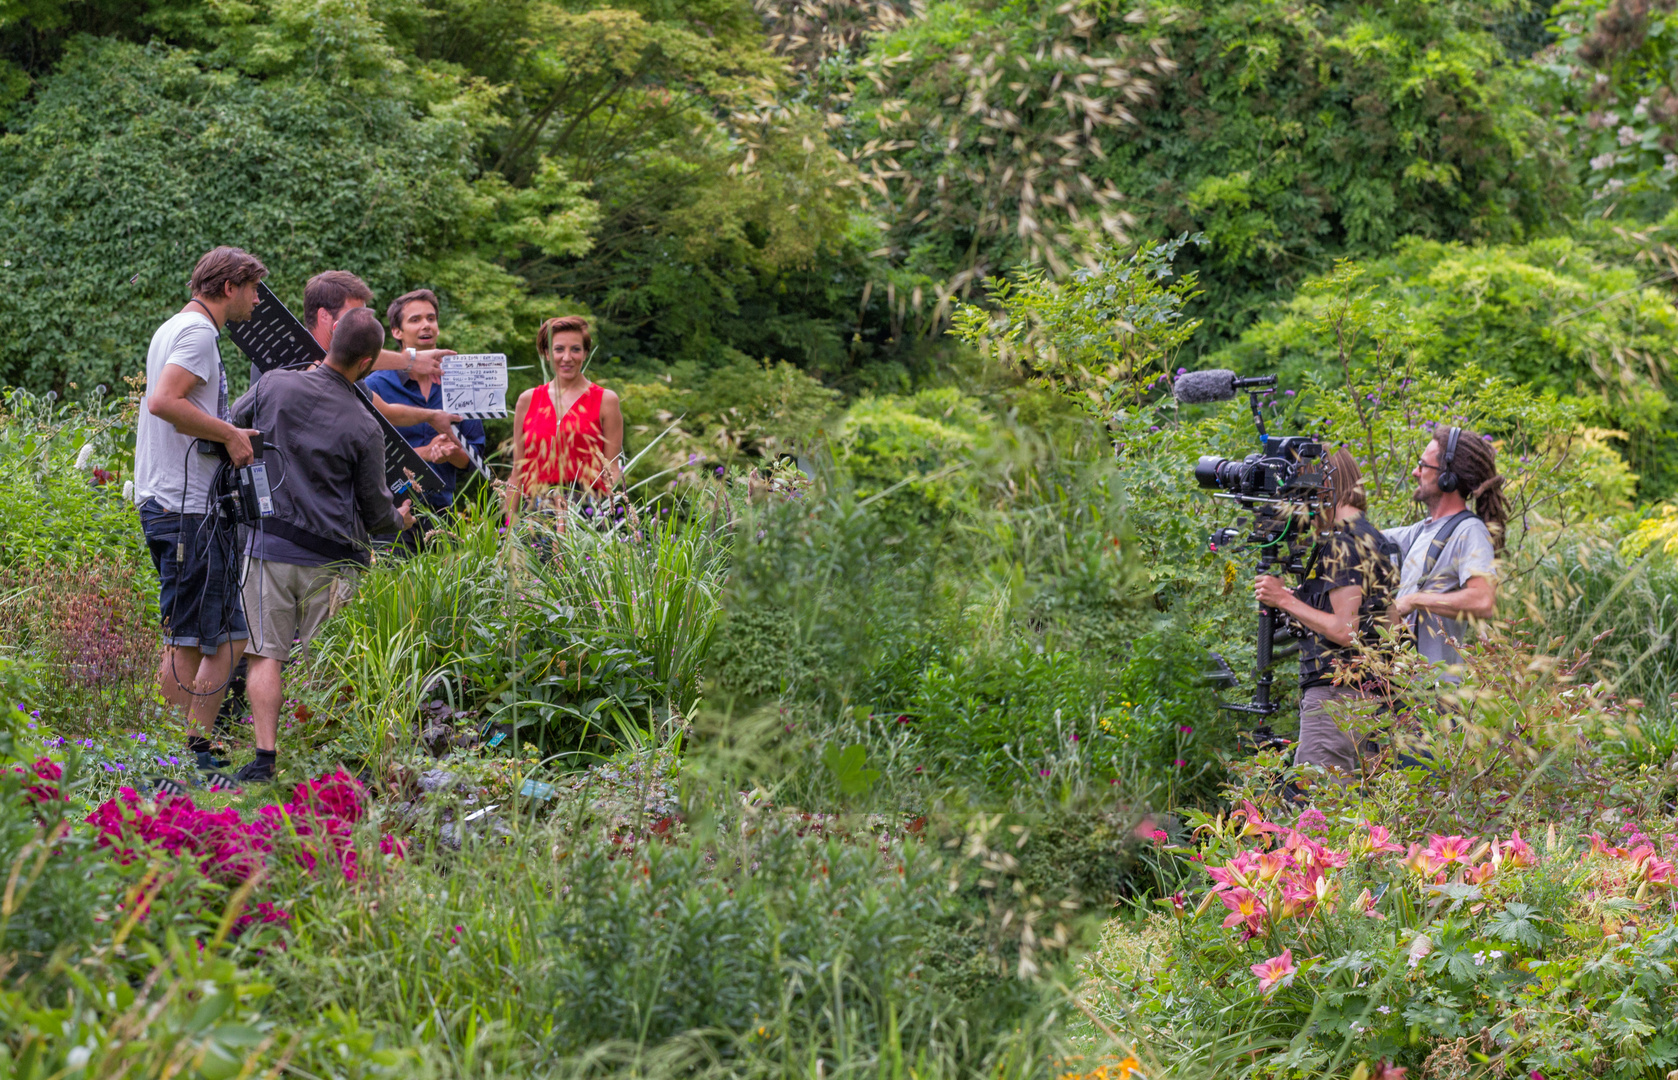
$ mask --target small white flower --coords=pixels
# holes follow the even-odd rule
[[[1502,951],[1498,950],[1491,950],[1489,956],[1493,959],[1500,959],[1504,955]]]
[[[1623,125],[1616,132],[1618,142],[1623,147],[1629,147],[1638,143],[1642,137],[1636,129],[1628,125]]]
[[[134,481],[125,479],[122,483],[122,502],[134,502]]]
[[[75,468],[79,470],[87,467],[91,461],[94,450],[92,443],[85,443],[80,449],[77,456],[75,464]]]
[[[1384,1015],[1390,1014],[1392,1011],[1391,1007],[1384,1005],[1378,1007],[1376,1011]]]
[[[1476,952],[1472,958],[1476,966],[1483,966],[1486,960],[1486,954],[1483,952]]]
[[[1604,171],[1612,167],[1616,162],[1616,155],[1610,152],[1599,155],[1590,159],[1589,165],[1593,171]]]
[[[1632,119],[1643,119],[1647,117],[1648,112],[1647,108],[1649,101],[1649,97],[1643,97],[1638,100],[1633,109],[1632,114]]]

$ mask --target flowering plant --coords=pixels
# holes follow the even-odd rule
[[[1517,829],[1483,836],[1434,832],[1399,840],[1386,827],[1350,812],[1332,819],[1313,808],[1279,822],[1247,801],[1228,813],[1194,817],[1196,848],[1172,848],[1186,885],[1144,928],[1109,938],[1089,968],[1110,995],[1097,998],[1117,1027],[1129,1027],[1140,1042],[1170,1048],[1241,1047],[1215,1068],[1216,1075],[1273,1076],[1348,1070],[1362,1060],[1366,1074],[1470,1075],[1442,1070],[1472,1061],[1505,1076],[1628,1075],[1678,1065],[1678,984],[1666,973],[1678,959],[1678,894],[1674,893],[1678,832],[1656,836],[1629,822],[1619,835],[1576,834],[1550,823],[1537,843]]]
[[[341,771],[295,786],[291,802],[264,806],[248,820],[232,807],[212,811],[198,807],[190,797],[174,796],[151,801],[129,787],[99,806],[86,820],[97,829],[99,846],[109,849],[122,865],[160,853],[182,860],[208,881],[225,885],[245,884],[264,871],[275,852],[284,852],[307,874],[316,875],[329,867],[346,883],[356,883],[362,875],[352,827],[366,815],[365,792],[356,780]],[[241,925],[254,921],[283,924],[290,920],[290,913],[269,900],[258,901],[241,918]],[[385,835],[380,851],[399,860],[406,850],[400,841]]]

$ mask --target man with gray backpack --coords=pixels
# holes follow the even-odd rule
[[[1394,613],[1412,630],[1419,652],[1437,665],[1448,666],[1462,662],[1456,646],[1465,640],[1465,619],[1489,619],[1495,611],[1497,588],[1496,554],[1501,550],[1508,509],[1501,493],[1505,478],[1498,476],[1492,439],[1458,427],[1438,426],[1412,474],[1418,484],[1414,497],[1428,509],[1428,516],[1415,524],[1385,530],[1383,534],[1399,548],[1400,580]],[[1444,680],[1457,683],[1459,677],[1446,673]]]

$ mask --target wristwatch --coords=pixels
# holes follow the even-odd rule
[[[417,351],[414,347],[409,347],[404,350],[407,357],[407,365],[404,370],[404,379],[409,378],[417,361]]]

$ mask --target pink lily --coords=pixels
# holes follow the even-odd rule
[[[1504,858],[1511,868],[1536,865],[1537,861],[1536,855],[1530,844],[1521,837],[1519,831],[1515,830],[1511,835],[1506,845]]]
[[[1430,858],[1442,868],[1454,862],[1468,864],[1478,838],[1458,835],[1444,835],[1434,834],[1429,837],[1429,844],[1426,851]]]
[[[1246,935],[1251,936],[1259,931],[1261,922],[1268,912],[1263,901],[1256,893],[1244,888],[1237,888],[1220,894],[1220,899],[1230,911],[1221,925],[1226,928],[1242,925],[1246,927]]]
[[[1251,970],[1258,977],[1260,990],[1268,999],[1278,985],[1290,985],[1297,969],[1293,962],[1291,948],[1284,950],[1282,954],[1251,966]]]

